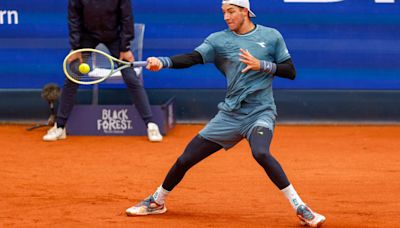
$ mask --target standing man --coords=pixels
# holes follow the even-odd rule
[[[95,48],[99,43],[103,43],[109,50],[114,57],[130,62],[134,62],[134,56],[131,50],[130,44],[134,37],[134,25],[131,4],[130,0],[68,0],[68,15],[69,39],[72,50],[84,48]],[[136,74],[133,68],[127,68],[121,71],[123,79],[133,100],[135,105],[147,127],[149,140],[155,142],[162,141],[162,136],[153,118],[148,98],[145,90],[140,79]],[[66,78],[60,100],[56,123],[47,133],[43,138],[44,141],[53,141],[66,138],[66,132],[65,127],[69,116],[72,110],[78,87],[79,85],[67,79]],[[78,54],[69,58],[69,61],[78,61],[83,58]]]
[[[250,18],[256,16],[250,9],[249,0],[223,0],[222,5],[222,12],[229,29],[212,34],[199,46],[192,53],[167,57],[149,57],[147,69],[155,71],[165,68],[184,68],[197,64],[214,63],[227,80],[227,93],[224,101],[219,104],[219,112],[192,140],[170,170],[161,186],[154,193],[138,204],[126,210],[127,215],[131,216],[136,215],[158,214],[166,212],[165,199],[168,195],[183,178],[186,172],[196,164],[222,148],[227,150],[245,138],[249,141],[253,157],[264,169],[269,178],[281,191],[288,200],[303,225],[315,227],[321,225],[325,220],[324,216],[312,211],[301,199],[290,182],[280,165],[270,152],[270,147],[277,114],[272,91],[272,79],[277,76],[291,79],[295,79],[295,69],[285,43],[280,33],[275,29],[253,24]]]

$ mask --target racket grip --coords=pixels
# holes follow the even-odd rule
[[[147,61],[134,61],[136,62],[132,62],[132,67],[143,67],[147,66]]]

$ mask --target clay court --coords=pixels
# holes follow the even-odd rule
[[[243,141],[228,152],[220,151],[193,168],[171,194],[167,201],[168,213],[161,215],[138,217],[126,217],[124,210],[151,194],[159,186],[170,167],[183,150],[186,144],[203,126],[199,125],[179,125],[170,132],[162,143],[149,143],[146,137],[110,137],[69,136],[66,140],[51,143],[40,140],[46,129],[42,128],[26,132],[27,125],[0,125],[1,148],[0,157],[0,227],[7,227],[287,227],[301,227],[289,204],[281,193],[273,185],[252,157],[247,142]],[[400,204],[398,198],[400,187],[400,126],[355,126],[277,125],[272,147],[273,153],[281,163],[300,195],[312,208],[326,216],[327,220],[323,227],[398,227],[400,220]]]

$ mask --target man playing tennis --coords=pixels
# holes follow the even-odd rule
[[[192,53],[168,57],[148,58],[148,70],[157,71],[163,68],[185,68],[197,64],[214,63],[227,80],[227,93],[224,101],[218,105],[219,111],[215,117],[192,140],[170,170],[161,186],[150,196],[138,204],[126,210],[127,215],[131,216],[136,215],[158,214],[166,212],[165,200],[167,196],[182,179],[189,169],[199,162],[222,148],[228,150],[244,138],[248,139],[253,156],[264,169],[271,180],[282,192],[286,197],[295,211],[302,224],[314,227],[321,225],[325,220],[324,216],[312,211],[301,199],[290,182],[277,160],[272,156],[269,150],[277,113],[273,98],[272,83],[274,76],[278,76],[290,79],[295,79],[295,69],[285,43],[280,33],[275,29],[253,24],[250,18],[256,16],[250,9],[249,0],[223,0],[222,7],[224,17],[229,29],[212,34],[199,46]]]
[[[115,58],[131,62],[134,62],[134,56],[130,48],[130,44],[134,37],[134,28],[131,4],[131,0],[105,0],[101,1],[93,0],[68,0],[68,13],[69,39],[72,50],[84,48],[95,48],[99,43],[103,43]],[[121,73],[130,95],[138,111],[146,125],[148,134],[149,140],[155,142],[162,141],[162,136],[152,114],[150,104],[145,90],[140,79],[136,74],[133,68],[125,68]],[[76,94],[79,85],[66,78],[61,96],[57,116],[56,124],[47,133],[43,138],[44,141],[54,141],[66,138],[66,132],[65,128],[69,116],[73,108]],[[82,61],[82,55],[80,53],[72,55],[69,61]]]

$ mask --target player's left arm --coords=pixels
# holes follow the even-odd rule
[[[250,70],[266,72],[267,73],[276,76],[291,79],[291,80],[295,79],[296,73],[296,71],[293,63],[290,58],[280,63],[275,63],[263,60],[260,60],[254,57],[249,51],[244,49],[240,49],[240,61],[247,65],[242,71],[242,73],[246,73]]]
[[[290,55],[286,44],[283,37],[279,31],[275,30],[276,36],[277,37],[275,45],[275,57],[274,55],[275,62],[271,64],[273,67],[276,66],[274,70],[273,75],[294,80],[296,76],[296,71]],[[270,64],[265,61],[263,63],[264,66],[268,66]]]
[[[276,64],[276,72],[272,75],[276,76],[289,79],[294,80],[296,76],[296,70],[294,65],[291,59],[290,58],[279,64]]]

